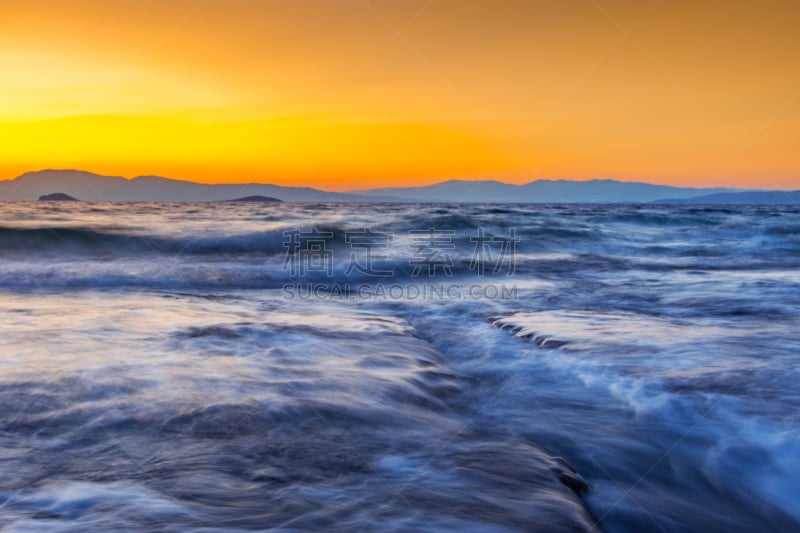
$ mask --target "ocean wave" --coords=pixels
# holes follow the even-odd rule
[[[201,236],[178,236],[174,237],[104,231],[91,228],[71,227],[17,228],[0,227],[0,254],[93,255],[110,255],[119,256],[141,254],[192,254],[203,255],[226,254],[276,254],[284,251],[282,232],[259,232],[248,234],[213,237]]]
[[[35,204],[13,205],[0,233],[0,314],[4,320],[0,344],[0,424],[0,529],[158,530],[162,519],[179,530],[271,528],[275,530],[462,531],[593,530],[595,518],[604,530],[792,531],[799,528],[793,488],[798,472],[796,371],[800,342],[796,326],[800,297],[796,207],[756,207],[521,205],[510,206],[286,204],[268,210],[236,205],[169,204],[76,206],[66,227],[64,213]],[[315,228],[336,234],[325,244],[333,251],[331,270],[290,271],[282,232]],[[452,255],[452,275],[414,273],[411,262],[430,252],[408,235],[432,224],[456,225],[454,246],[437,251]],[[471,268],[476,227],[497,236],[519,235],[512,272],[481,275]],[[394,233],[391,247],[374,250],[377,268],[394,270],[393,277],[346,273],[353,249],[343,232],[365,228]],[[513,298],[410,297],[411,291],[437,285],[519,286]],[[346,283],[401,287],[398,298],[351,297]]]

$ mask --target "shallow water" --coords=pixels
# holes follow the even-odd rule
[[[511,531],[591,529],[596,522],[605,531],[785,531],[800,528],[800,380],[800,207],[458,205],[5,203],[0,240],[0,524],[11,531],[129,528],[139,530]],[[291,232],[314,229],[332,234],[323,242],[330,265],[294,264]],[[353,260],[365,261],[365,249],[352,244],[365,227],[381,234],[372,262],[376,275],[350,268]],[[475,267],[475,239],[481,231],[507,241],[492,242],[485,272]],[[432,249],[423,250],[415,230],[444,229]],[[414,269],[433,255],[438,262],[432,272]],[[516,235],[513,251],[501,259],[500,246]]]

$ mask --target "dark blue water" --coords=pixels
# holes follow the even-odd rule
[[[454,531],[786,531],[800,529],[800,207],[291,204],[5,203],[0,231],[0,525],[10,531],[97,530]]]

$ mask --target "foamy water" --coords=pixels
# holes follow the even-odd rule
[[[473,531],[590,530],[597,524],[605,531],[785,531],[800,528],[800,332],[800,209],[792,207],[719,207],[459,205],[6,203],[0,235],[0,524],[10,531],[73,530]],[[330,233],[324,244],[331,264],[292,273],[291,231]],[[475,268],[475,238],[480,232],[514,240],[513,260],[482,273]],[[350,237],[366,228],[391,240],[373,253],[375,276],[348,267],[365,256]],[[423,257],[415,230],[443,230],[434,273],[413,271]]]

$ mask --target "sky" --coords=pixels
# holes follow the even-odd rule
[[[448,179],[492,179],[521,184],[541,178],[576,179],[609,178],[687,186],[800,188],[800,1],[411,0],[0,0],[0,180],[44,168],[74,168],[127,177],[152,174],[204,182],[259,182],[312,186],[333,190],[428,184]]]

